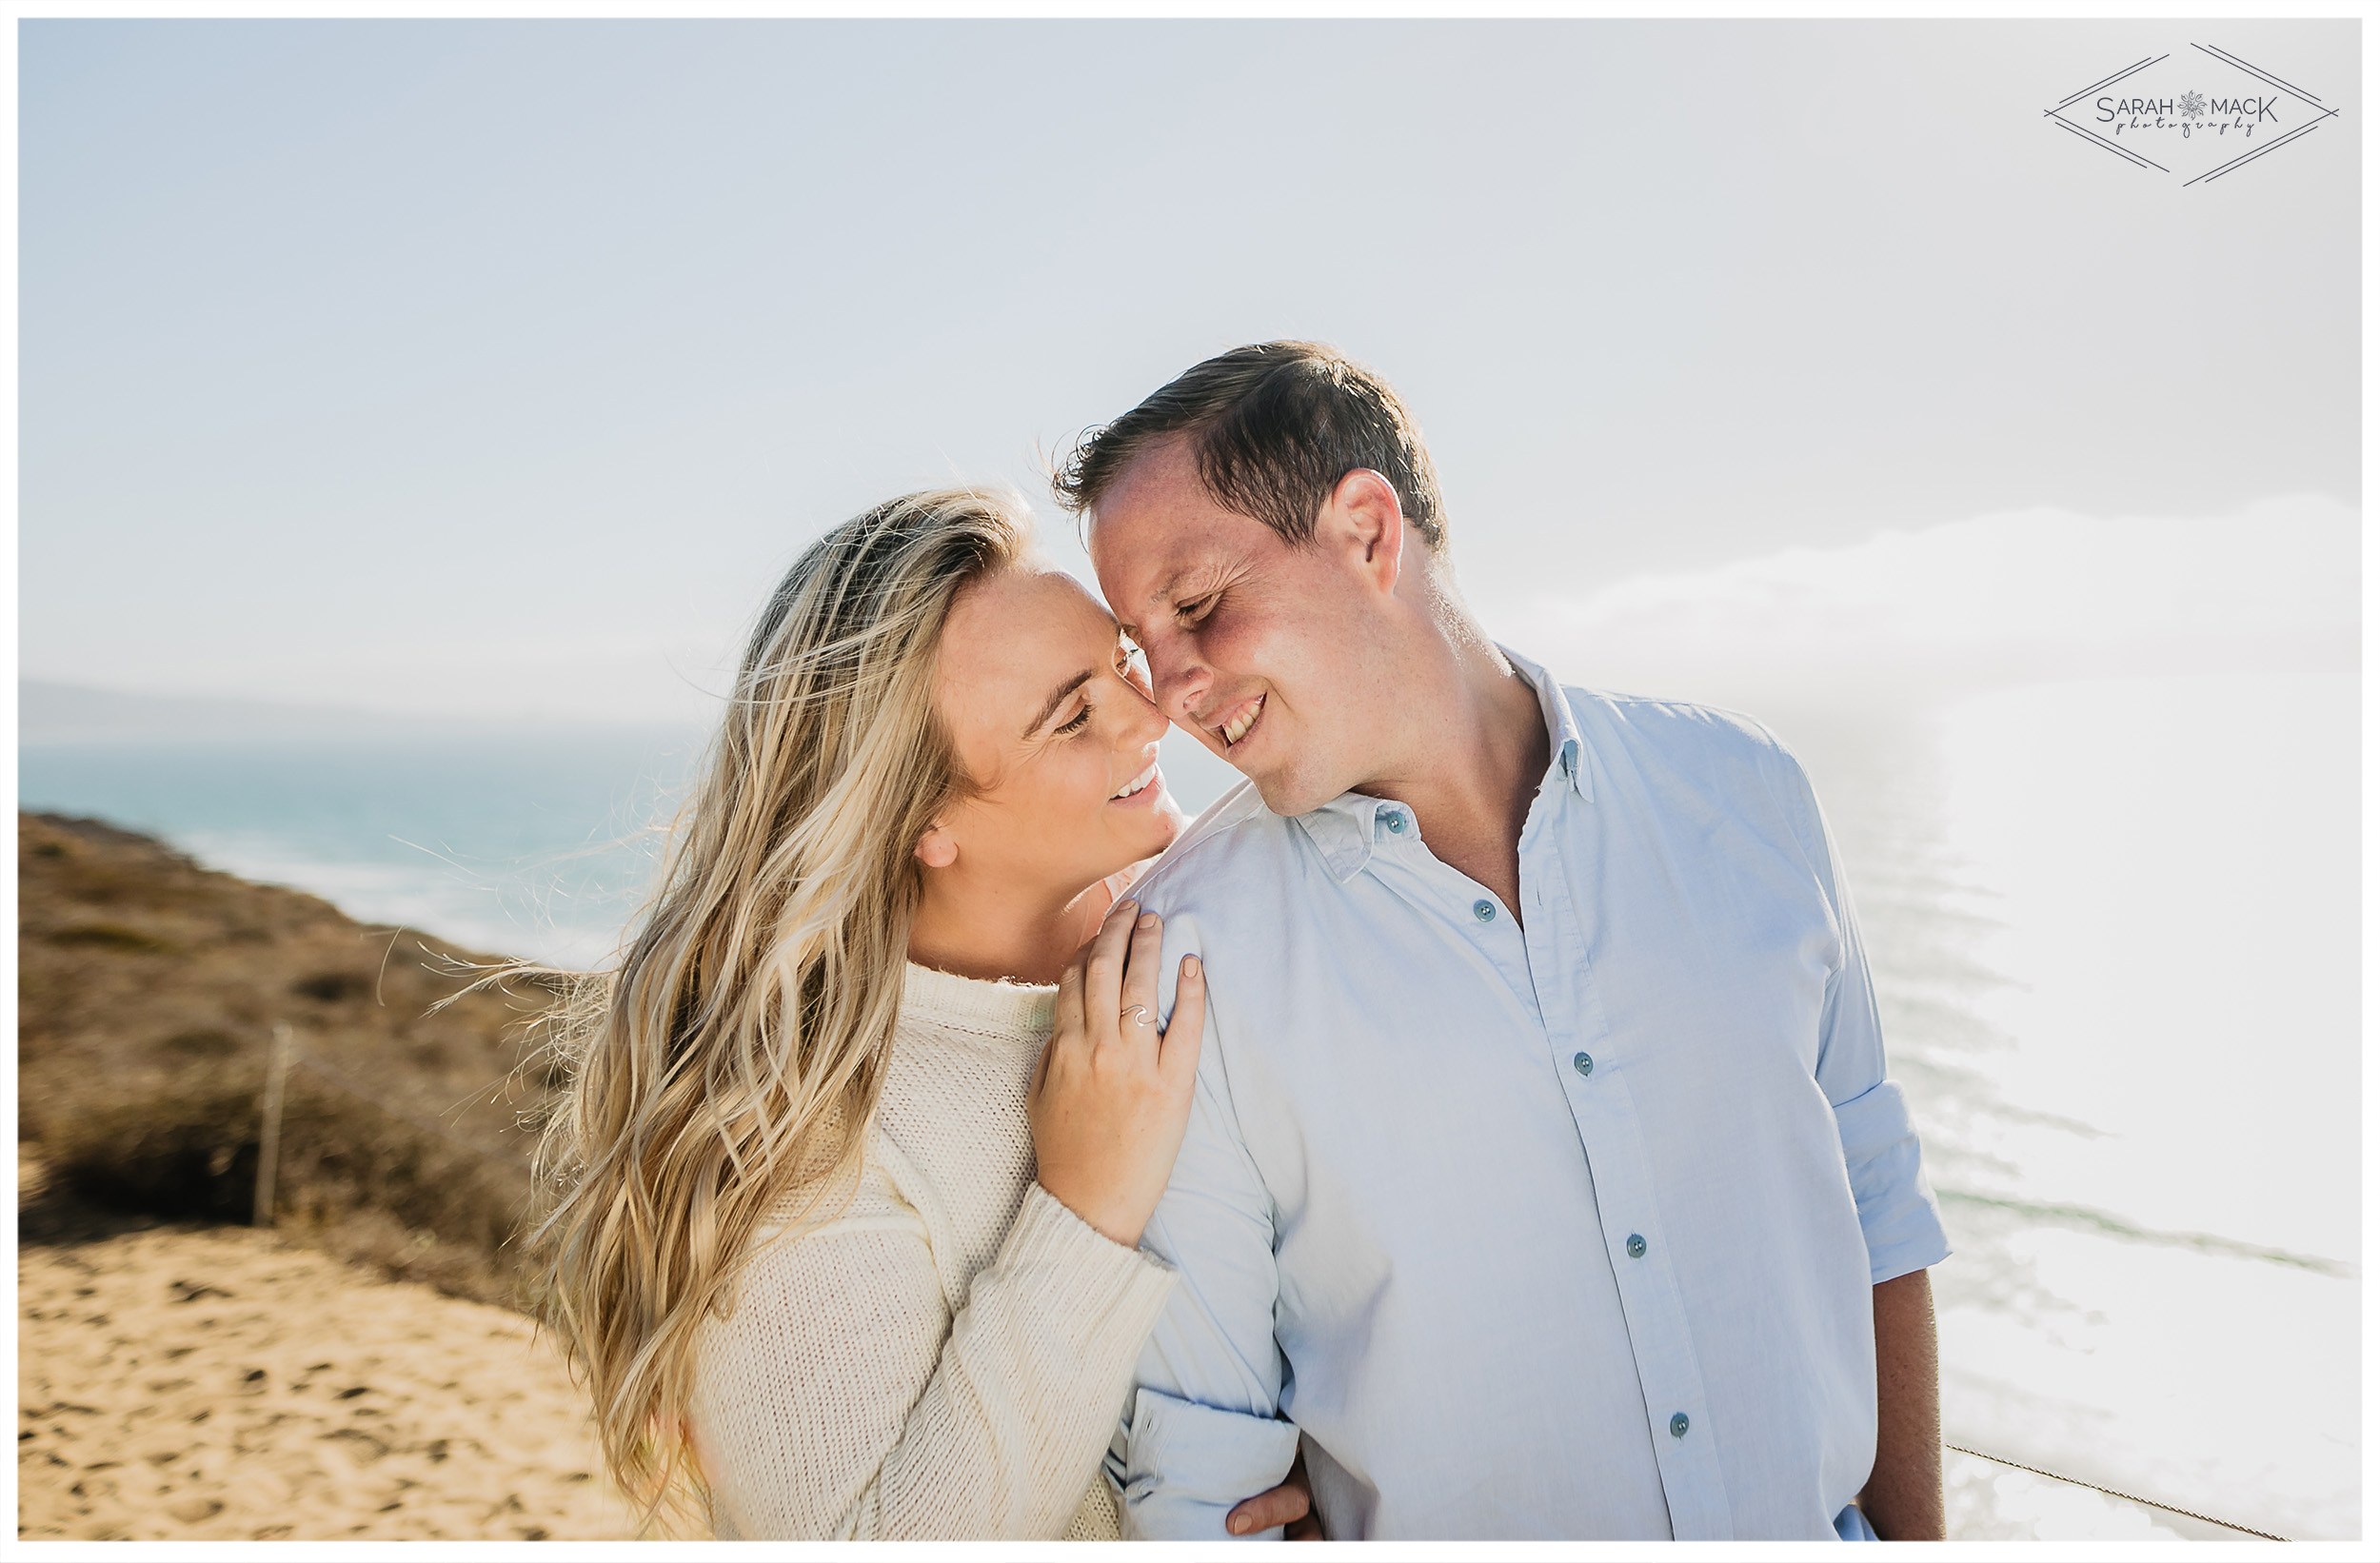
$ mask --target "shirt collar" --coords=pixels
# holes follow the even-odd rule
[[[1411,811],[1402,804],[1356,792],[1349,792],[1298,818],[1336,880],[1343,883],[1365,866],[1379,841],[1416,838]],[[1535,691],[1547,724],[1552,758],[1545,781],[1558,775],[1583,801],[1594,801],[1582,733],[1567,695],[1544,668],[1499,644],[1498,648]]]
[[[1566,691],[1545,668],[1497,643],[1498,649],[1535,690],[1547,722],[1553,767],[1562,771],[1580,799],[1592,802],[1594,798],[1583,733]]]

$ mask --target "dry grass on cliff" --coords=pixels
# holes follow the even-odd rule
[[[96,821],[19,814],[20,1138],[50,1170],[51,1192],[24,1213],[27,1242],[66,1235],[89,1211],[133,1212],[169,1219],[247,1223],[251,1213],[261,1130],[260,1105],[275,1023],[290,1025],[302,1062],[288,1077],[275,1208],[285,1236],[460,1296],[516,1307],[527,1304],[515,1241],[528,1204],[532,1128],[550,1081],[523,1066],[518,1026],[546,1001],[541,990],[473,994],[434,1014],[431,1007],[464,984],[456,964],[487,960],[406,930],[362,926],[315,897],[204,869],[153,841]]]

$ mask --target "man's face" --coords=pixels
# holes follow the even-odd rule
[[[1327,530],[1310,546],[1292,545],[1259,521],[1224,509],[1207,492],[1184,440],[1157,444],[1133,462],[1094,509],[1087,545],[1110,609],[1146,653],[1153,690],[1163,713],[1252,780],[1268,807],[1281,815],[1302,814],[1374,778],[1382,738],[1397,726],[1380,616],[1386,603],[1355,557]]]

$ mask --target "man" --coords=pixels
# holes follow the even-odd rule
[[[1483,634],[1457,593],[1435,472],[1411,420],[1385,383],[1325,347],[1273,342],[1203,362],[1080,445],[1059,478],[1112,608],[1141,648],[1165,712],[1249,778],[1179,840],[1137,894],[1166,920],[1164,963],[1200,951],[1212,983],[1194,1117],[1145,1245],[1182,1273],[1111,1456],[1131,1535],[1220,1536],[1233,1500],[1279,1482],[1301,1448],[1326,1533],[1348,1537],[1939,1537],[1943,1531],[1930,1266],[1948,1252],[1899,1090],[1888,1081],[1868,972],[1830,838],[1797,762],[1758,723],[1706,708],[1570,689]]]

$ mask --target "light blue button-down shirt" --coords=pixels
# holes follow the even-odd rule
[[[1435,856],[1404,805],[1353,793],[1294,820],[1275,816],[1243,785],[1197,821],[1136,891],[1165,920],[1165,1006],[1181,953],[1200,951],[1211,976],[1207,1029],[1185,1147],[1143,1243],[1182,1272],[1110,1455],[1129,1536],[1220,1536],[1230,1505],[1279,1481],[1303,1435],[1318,1509],[1332,1537],[1828,1537],[1865,1531],[1852,1501],[1874,1463],[1877,1408],[1870,1286],[1939,1261],[1949,1252],[1900,1091],[1889,1080],[1866,964],[1830,838],[1799,764],[1762,726],[1709,708],[1564,688],[1516,656],[1540,696],[1553,754],[1519,840],[1521,914]]]

